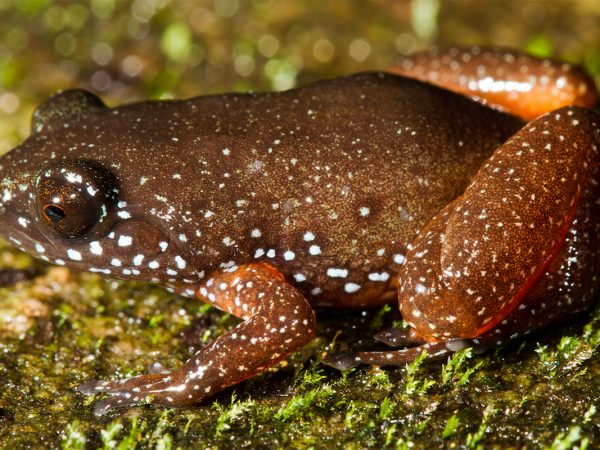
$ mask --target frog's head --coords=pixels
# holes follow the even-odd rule
[[[73,90],[58,94],[39,107],[33,115],[31,135],[24,143],[0,158],[0,235],[22,250],[55,264],[132,279],[150,280],[154,282],[197,282],[198,276],[166,224],[154,216],[145,213],[148,205],[136,205],[124,192],[127,188],[121,180],[131,167],[113,161],[111,152],[114,139],[108,139],[119,118],[94,95],[82,90]]]

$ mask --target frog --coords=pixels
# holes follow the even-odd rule
[[[190,299],[201,300],[242,320],[234,328],[198,350],[179,368],[169,371],[155,364],[148,373],[119,380],[91,380],[77,387],[82,394],[106,396],[95,403],[94,412],[98,417],[118,408],[147,404],[186,408],[273,366],[312,340],[316,332],[315,308],[368,308],[397,301],[410,330],[385,330],[375,338],[395,348],[386,351],[329,354],[323,362],[343,370],[360,364],[401,365],[425,353],[430,360],[441,359],[469,345],[481,352],[590,309],[598,292],[600,193],[598,182],[599,117],[591,110],[598,98],[591,78],[573,66],[505,50],[472,48],[438,51],[407,58],[387,71],[360,73],[316,82],[283,92],[218,94],[182,100],[143,101],[109,108],[97,95],[81,89],[62,91],[40,105],[33,114],[30,137],[0,158],[0,234],[12,245],[49,263],[117,278],[150,282]],[[528,111],[540,104],[533,89],[544,85],[551,107],[536,119],[513,110],[513,93],[528,99],[515,102]]]

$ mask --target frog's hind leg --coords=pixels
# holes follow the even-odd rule
[[[470,97],[483,103],[529,120],[564,106],[574,105],[592,109],[598,100],[598,94],[593,79],[581,69],[559,61],[539,58],[514,50],[498,48],[475,48],[465,48],[435,49],[403,58],[393,67],[389,69],[390,72],[427,82]]]
[[[374,335],[374,339],[391,347],[407,347],[424,344],[427,342],[414,331],[411,327],[410,329],[389,328]]]
[[[393,366],[404,365],[411,362],[420,356],[423,352],[427,352],[425,360],[430,361],[443,359],[456,350],[452,350],[452,346],[448,347],[448,342],[437,342],[419,345],[415,347],[404,348],[399,350],[364,352],[344,352],[333,355],[329,355],[321,361],[329,366],[339,370],[347,370],[362,364],[385,366]]]
[[[314,312],[304,297],[284,279],[282,275],[267,264],[250,264],[229,272],[221,270],[200,287],[200,295],[222,309],[245,319],[232,330],[200,350],[179,369],[166,373],[153,373],[117,381],[91,381],[78,388],[84,394],[106,393],[113,397],[96,403],[95,415],[102,415],[116,407],[149,403],[181,408],[193,404],[229,386],[240,382],[273,365],[312,339],[316,326]]]

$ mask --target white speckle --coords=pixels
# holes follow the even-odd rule
[[[66,173],[66,178],[68,182],[75,184],[76,183],[82,183],[83,179],[81,175],[75,173],[69,172]]]
[[[262,249],[258,249],[255,251],[254,258],[259,258],[265,254],[264,250]]]
[[[261,237],[262,233],[261,233],[260,229],[256,228],[251,231],[251,237],[253,238],[257,238]]]
[[[289,250],[287,250],[283,255],[285,260],[288,261],[294,260],[295,256],[295,254],[293,251]]]
[[[254,161],[248,165],[248,172],[251,173],[255,173],[260,172],[263,167],[264,163],[265,162],[258,160],[256,160]]]
[[[321,250],[320,246],[316,245],[311,245],[309,249],[309,253],[312,255],[317,255],[321,254]]]
[[[45,252],[45,248],[41,244],[37,243],[35,246],[36,251],[39,253],[43,253]]]
[[[117,214],[120,218],[125,219],[131,218],[131,214],[126,211],[119,211]]]
[[[136,266],[140,266],[144,258],[144,255],[142,254],[137,254],[133,259],[133,264]]]
[[[54,263],[58,265],[65,265],[65,261],[61,259],[57,259],[53,261],[55,262]]]
[[[382,248],[377,250],[377,255],[379,256],[383,256],[385,252],[385,249]]]
[[[209,218],[214,215],[214,212],[210,211],[206,211],[204,215],[205,218]]]
[[[99,242],[97,241],[92,241],[89,246],[90,248],[90,252],[93,254],[98,255],[102,255],[103,251],[103,249]]]
[[[229,237],[224,237],[222,241],[225,246],[231,246],[235,244],[235,241]]]
[[[305,274],[297,273],[293,275],[296,282],[302,282],[306,280]]]
[[[186,261],[180,256],[178,254],[175,258],[176,263],[178,268],[181,269],[185,269],[186,265]]]
[[[369,215],[370,212],[370,208],[368,207],[361,207],[359,211],[361,216],[365,217],[365,216]]]
[[[384,282],[388,280],[390,275],[386,272],[379,273],[375,272],[371,273],[369,273],[368,278],[372,281],[380,281]]]
[[[126,247],[131,245],[132,243],[132,237],[130,236],[125,235],[121,235],[118,240],[118,246],[122,247]]]
[[[321,294],[322,293],[322,289],[319,287],[314,287],[311,291],[311,295],[316,296]]]
[[[336,278],[346,278],[348,275],[348,271],[347,269],[337,268],[328,268],[327,270],[327,274],[329,277]]]
[[[118,258],[113,258],[110,263],[111,265],[116,267],[120,267],[122,264],[121,260],[117,259]]]
[[[415,288],[415,291],[420,294],[424,294],[427,293],[427,288],[423,285],[419,283],[418,283]]]
[[[273,249],[271,249],[266,253],[267,257],[272,258],[274,258],[276,254],[275,250]]]
[[[161,252],[165,252],[168,247],[168,243],[164,241],[160,241],[162,242],[159,242],[159,245]]]
[[[27,228],[28,222],[24,217],[19,217],[17,221],[23,228]]]
[[[222,151],[223,155],[227,156],[230,155],[230,150],[228,148],[224,148]]]
[[[67,255],[71,260],[80,261],[82,260],[82,256],[80,252],[73,249],[68,249],[67,251]]]
[[[178,235],[180,236],[178,237],[181,242],[187,242],[187,237],[186,235],[182,233],[182,234]]]
[[[346,283],[344,288],[347,293],[353,293],[358,291],[361,287],[360,285],[353,283]]]
[[[308,241],[313,241],[315,239],[315,235],[310,231],[307,231],[304,235],[304,237],[303,237],[305,241],[310,242]]]
[[[400,265],[404,263],[405,261],[405,256],[402,254],[395,254],[393,258],[393,259],[396,264],[400,264]]]
[[[160,264],[155,260],[152,261],[148,263],[148,267],[151,269],[156,269],[160,267]]]

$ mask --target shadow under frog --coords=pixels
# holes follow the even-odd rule
[[[404,74],[367,73],[323,81],[281,93],[216,95],[176,101],[153,101],[108,108],[95,95],[79,90],[60,93],[36,109],[29,139],[0,159],[0,233],[16,247],[52,263],[126,279],[152,281],[191,298],[199,298],[244,320],[237,327],[200,350],[180,368],[168,373],[152,373],[118,381],[91,381],[78,388],[83,394],[106,393],[110,397],[95,404],[96,415],[123,406],[150,403],[179,407],[195,403],[270,366],[309,341],[315,333],[314,306],[369,308],[400,299],[402,315],[413,328],[383,332],[377,338],[402,349],[330,356],[325,362],[342,369],[359,364],[405,364],[426,350],[433,360],[469,345],[482,350],[589,309],[598,291],[600,205],[598,116],[586,109],[596,102],[595,88],[586,75],[561,63],[537,60],[514,52],[453,49],[404,60],[395,70]],[[537,112],[541,86],[548,109],[560,108],[528,123],[509,113],[517,94],[519,108]]]

